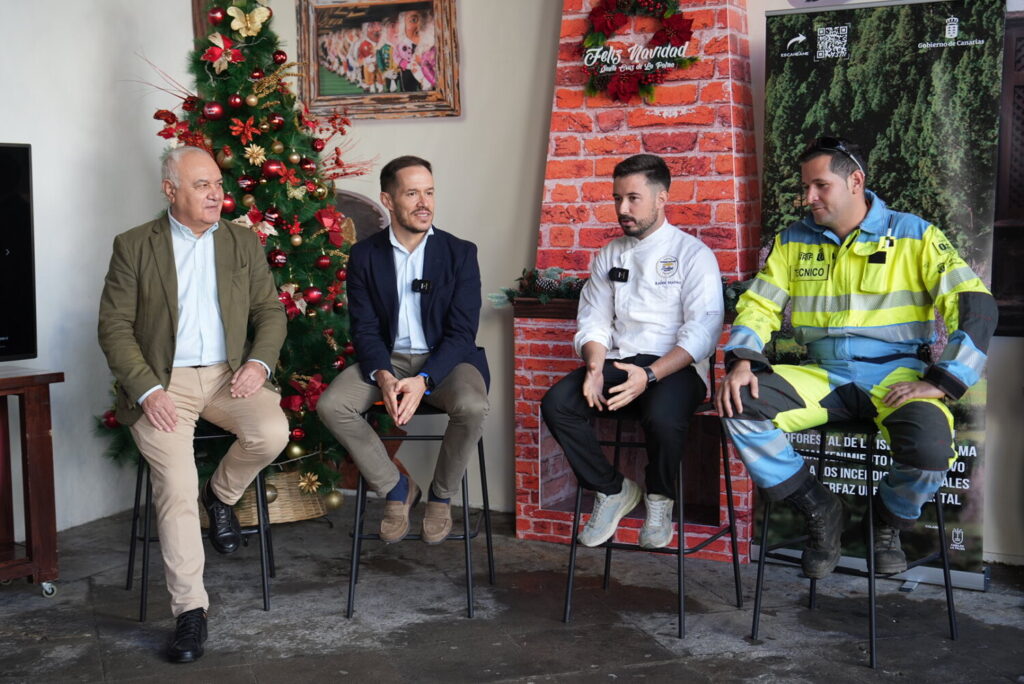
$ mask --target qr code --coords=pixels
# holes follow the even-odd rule
[[[848,55],[847,45],[848,35],[848,26],[825,27],[817,28],[817,46],[816,59],[841,58],[846,58]]]

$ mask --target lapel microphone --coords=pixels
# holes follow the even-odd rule
[[[615,267],[610,269],[609,274],[610,281],[624,283],[628,281],[629,269],[619,268]]]
[[[431,293],[432,285],[431,281],[426,279],[414,279],[412,282],[412,288],[414,292],[425,294]]]

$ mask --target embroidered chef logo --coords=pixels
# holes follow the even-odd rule
[[[676,273],[678,266],[678,259],[673,256],[665,256],[658,260],[657,265],[657,273],[663,278],[670,277]]]

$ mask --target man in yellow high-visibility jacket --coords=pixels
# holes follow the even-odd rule
[[[816,481],[783,434],[853,417],[873,419],[891,448],[895,467],[879,482],[875,511],[875,569],[885,575],[906,570],[906,559],[899,542],[899,531],[911,528],[920,515],[922,505],[933,497],[956,457],[952,436],[953,420],[941,398],[959,398],[981,375],[998,314],[992,295],[937,227],[916,216],[894,211],[865,186],[866,166],[857,147],[845,139],[826,137],[816,139],[799,158],[804,197],[811,214],[778,234],[766,264],[742,298],[726,349],[728,373],[715,400],[726,427],[755,483],[770,500],[788,500],[807,518],[809,539],[801,560],[805,574],[818,579],[833,571],[840,557],[842,507],[836,495]],[[805,365],[771,365],[761,351],[779,325],[789,303],[796,340],[806,346],[811,362]],[[943,315],[950,337],[939,361],[929,363],[928,345],[935,341],[934,308]]]

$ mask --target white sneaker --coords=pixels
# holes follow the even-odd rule
[[[608,495],[598,492],[595,498],[594,506],[590,517],[583,530],[578,537],[578,541],[585,546],[594,547],[604,543],[614,535],[620,520],[637,506],[642,496],[642,492],[637,484],[628,478],[624,478],[621,490],[618,494]]]
[[[639,537],[639,544],[642,548],[649,549],[663,548],[669,544],[673,536],[672,515],[674,500],[664,496],[655,494],[645,495],[645,504],[647,511],[647,516]]]

